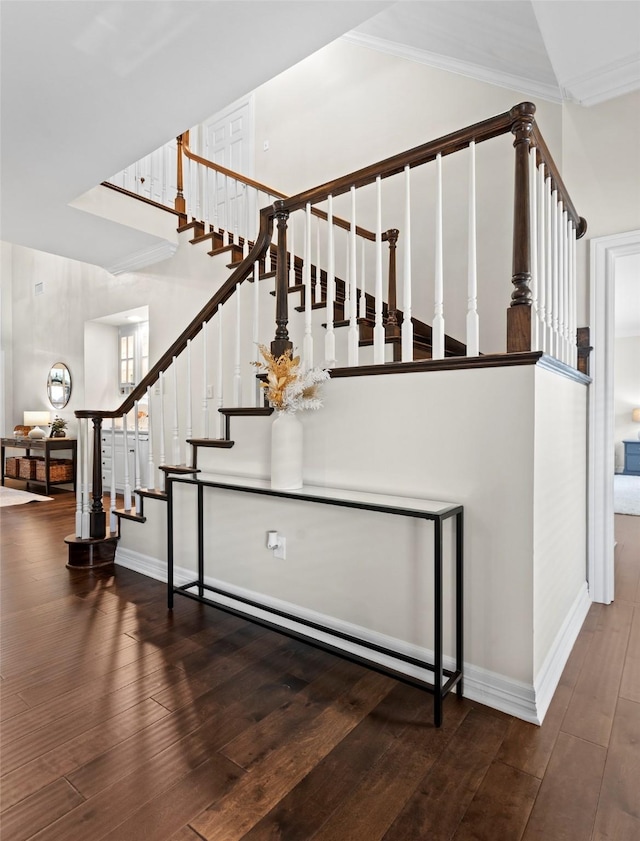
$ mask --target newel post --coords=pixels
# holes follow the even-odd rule
[[[397,310],[397,285],[396,256],[397,242],[399,235],[399,230],[395,229],[391,229],[386,232],[389,246],[388,300],[388,312],[385,327],[385,338],[400,337],[400,328],[398,323]]]
[[[530,218],[530,194],[529,166],[532,129],[534,123],[535,107],[534,103],[524,102],[514,107],[511,112],[512,122],[511,130],[514,136],[515,160],[512,281],[513,287],[510,306],[507,312],[507,352],[526,352],[532,349],[531,235]]]
[[[174,209],[180,214],[186,216],[186,204],[183,192],[184,187],[183,178],[183,136],[182,134],[177,137],[177,193],[174,204]]]
[[[90,538],[104,538],[106,535],[106,514],[103,508],[103,503],[101,442],[101,433],[102,419],[98,416],[92,417],[93,427],[93,462],[92,485],[92,502],[90,510]]]
[[[275,357],[279,357],[288,350],[292,350],[293,346],[290,340],[287,327],[288,323],[288,278],[287,255],[287,221],[290,213],[283,207],[283,201],[279,200],[274,203],[278,234],[277,251],[276,280],[276,328],[275,337],[271,344],[271,352]],[[291,260],[295,259],[292,253]]]

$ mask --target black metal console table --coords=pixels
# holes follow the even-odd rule
[[[306,485],[301,490],[272,490],[269,481],[218,474],[201,474],[197,476],[168,476],[166,485],[168,506],[168,609],[173,610],[174,593],[223,610],[363,665],[434,694],[434,722],[436,727],[441,726],[443,698],[455,687],[458,696],[462,696],[463,684],[463,507],[457,504]],[[374,511],[432,521],[434,526],[434,663],[420,660],[302,618],[207,584],[204,580],[204,492],[206,488],[226,489],[235,492],[257,494],[294,500]],[[198,570],[196,579],[180,586],[174,585],[174,523],[173,496],[175,484],[188,484],[197,487]],[[456,662],[454,671],[443,668],[443,522],[451,517],[455,518],[455,612]],[[363,649],[382,654],[433,673],[433,683],[384,665],[369,657],[340,647],[339,640],[354,643]],[[274,621],[251,614],[241,608],[215,601],[205,595],[205,590],[261,610],[268,615],[281,617],[300,626],[300,630],[284,627]],[[302,628],[314,629],[335,638],[337,643],[316,639]]]

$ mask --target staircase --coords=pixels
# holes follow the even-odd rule
[[[267,418],[273,410],[264,404],[256,384],[243,386],[257,342],[264,342],[263,324],[273,324],[271,309],[275,295],[275,335],[270,348],[276,356],[295,345],[309,367],[325,352],[334,377],[376,373],[514,364],[520,355],[548,353],[562,365],[575,367],[578,356],[575,339],[575,241],[585,230],[534,121],[535,106],[525,102],[504,113],[288,199],[245,178],[246,186],[277,200],[260,210],[258,233],[251,231],[248,199],[244,212],[236,208],[235,224],[227,229],[193,215],[194,196],[184,196],[179,158],[177,210],[180,215],[179,231],[194,245],[204,244],[209,255],[225,262],[230,275],[119,409],[79,411],[79,487],[75,535],[69,537],[70,567],[92,567],[86,548],[105,538],[101,477],[97,446],[103,422],[121,419],[126,433],[127,415],[143,400],[149,401],[149,488],[133,487],[136,504],[128,505],[131,489],[125,476],[125,508],[116,508],[115,476],[111,488],[111,534],[117,533],[117,519],[145,521],[145,502],[165,499],[163,476],[198,473],[199,452],[233,447],[232,420],[239,417]],[[475,240],[475,189],[470,192],[467,339],[465,343],[445,333],[441,169],[443,157],[467,149],[473,164],[476,144],[500,135],[514,134],[516,163],[512,292],[507,312],[507,354],[479,355]],[[412,313],[411,232],[417,225],[410,197],[412,169],[435,163],[438,170],[435,238],[434,315],[430,326]],[[382,231],[382,181],[399,177],[404,191],[402,225]],[[207,393],[202,396],[202,421],[193,422],[194,389],[199,382],[216,382],[215,409],[221,421],[217,435],[211,434]],[[350,201],[349,220],[333,214],[333,202],[341,196]],[[398,306],[396,258],[401,247],[402,307]],[[187,448],[183,464],[165,457],[165,442],[170,436],[172,456]],[[166,394],[174,403],[169,437],[165,434]],[[356,222],[356,193],[369,185],[376,193],[361,201]],[[247,337],[245,310],[250,297],[252,336]],[[358,224],[363,217],[376,220],[373,232]],[[206,164],[229,178],[229,171],[198,158],[198,165]],[[242,352],[242,342],[253,347],[247,358]],[[88,465],[94,452],[91,484]],[[191,363],[196,351],[202,361]],[[178,144],[188,156],[188,145]],[[383,244],[389,251],[383,262]]]

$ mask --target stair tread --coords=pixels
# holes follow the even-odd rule
[[[234,416],[266,416],[271,415],[274,411],[272,407],[262,407],[258,408],[252,407],[236,407],[234,408],[221,408],[217,410],[222,414],[229,417]]]
[[[142,523],[146,522],[146,517],[140,514],[137,514],[135,509],[118,509],[116,508],[113,513],[118,517],[129,520]]]
[[[149,498],[153,499],[166,500],[167,497],[166,492],[158,489],[137,489],[136,492],[142,497]]]
[[[187,439],[187,443],[197,447],[206,447],[229,448],[233,447],[235,442],[229,439],[220,439],[198,438]]]
[[[166,473],[185,474],[193,474],[198,473],[201,471],[197,468],[190,467],[186,465],[160,465],[159,468],[162,471]]]
[[[231,253],[239,251],[241,254],[242,250],[242,246],[235,243],[231,243],[212,250],[206,253],[210,256],[215,256],[219,254],[227,253],[231,252]]]

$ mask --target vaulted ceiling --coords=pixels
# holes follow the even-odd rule
[[[4,240],[106,266],[153,245],[153,237],[70,208],[70,201],[133,162],[342,34],[376,48],[558,101],[564,98],[588,104],[640,87],[640,2],[636,0],[430,0],[393,3],[373,0],[167,0],[0,0],[1,213],[0,237]]]

